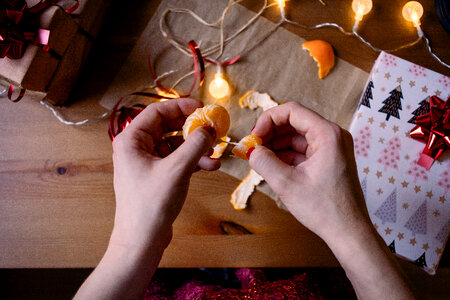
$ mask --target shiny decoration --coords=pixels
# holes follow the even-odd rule
[[[230,88],[228,83],[224,77],[222,72],[218,72],[214,75],[214,79],[210,82],[209,87],[209,92],[211,96],[217,99],[221,99],[224,98],[230,94]]]
[[[414,26],[416,27],[420,25],[420,19],[422,16],[424,11],[422,6],[419,2],[415,1],[409,1],[404,5],[402,10],[402,14],[405,20],[412,22],[413,22]]]
[[[410,135],[413,139],[426,143],[426,145],[417,163],[427,169],[430,169],[434,161],[440,157],[444,152],[450,148],[450,98],[445,101],[442,100],[436,96],[432,96],[430,99],[430,112],[417,117],[415,121],[416,126],[411,130]]]
[[[352,5],[352,10],[354,11],[355,15],[355,20],[360,21],[362,20],[362,17],[371,11],[373,5],[371,0],[353,0]]]

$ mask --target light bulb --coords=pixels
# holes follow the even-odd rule
[[[212,97],[219,99],[223,98],[229,95],[230,93],[230,88],[228,83],[224,78],[221,72],[217,72],[214,77],[214,78],[209,85],[209,91]]]
[[[403,17],[408,21],[413,22],[414,26],[417,27],[420,25],[420,18],[422,17],[423,13],[423,8],[421,4],[419,2],[415,1],[409,1],[403,6],[402,13]]]
[[[280,8],[284,8],[285,6],[285,0],[277,0],[278,4]]]
[[[352,9],[355,13],[355,20],[357,21],[361,21],[363,16],[370,12],[372,8],[372,1],[370,0],[353,0],[352,5]]]

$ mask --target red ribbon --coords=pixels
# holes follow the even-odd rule
[[[439,158],[444,152],[450,148],[450,96],[445,102],[436,96],[429,97],[430,107],[430,112],[419,116],[415,119],[416,126],[411,130],[410,135],[413,139],[426,143],[426,145],[418,161],[418,164],[429,170],[435,160]]]

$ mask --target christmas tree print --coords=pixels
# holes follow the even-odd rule
[[[359,156],[368,157],[368,151],[370,148],[370,142],[371,134],[370,127],[366,126],[360,130],[358,134],[354,139],[354,143],[355,155],[357,157]]]
[[[370,81],[368,84],[364,94],[361,101],[360,106],[363,105],[369,108],[371,107],[370,104],[370,100],[373,100],[372,90],[374,87],[373,81]]]
[[[395,240],[393,240],[391,244],[388,246],[391,252],[395,254],[396,253],[395,244]]]
[[[413,263],[416,265],[423,268],[423,267],[427,267],[425,256],[425,252]]]
[[[365,177],[361,183],[361,187],[363,192],[364,197],[367,201],[367,177]]]
[[[405,225],[406,228],[412,231],[413,235],[418,234],[426,234],[427,232],[427,208],[426,199],[423,203],[409,219]]]
[[[399,110],[402,110],[401,99],[403,99],[402,90],[400,84],[398,87],[394,89],[390,92],[390,96],[383,101],[384,106],[378,111],[387,114],[386,119],[387,122],[391,116],[400,119],[399,112]]]
[[[438,182],[438,186],[443,187],[445,191],[445,195],[450,189],[450,164],[447,164],[447,167],[445,171],[440,174],[440,178]]]
[[[374,215],[380,218],[383,224],[386,222],[390,222],[395,223],[397,219],[397,210],[396,206],[397,198],[397,192],[395,188],[392,192],[376,211]]]
[[[439,231],[435,238],[442,243],[446,243],[445,242],[450,231],[450,218],[442,227]]]
[[[414,183],[416,183],[418,179],[421,179],[425,181],[428,181],[428,173],[429,171],[425,168],[417,164],[418,159],[411,161],[410,167],[407,172],[407,174],[413,176],[414,178]]]
[[[384,165],[384,169],[385,171],[390,167],[396,169],[398,169],[398,163],[397,163],[400,159],[400,150],[401,146],[399,137],[395,136],[395,137],[391,139],[388,143],[388,145],[381,153],[381,155],[377,162]]]
[[[418,116],[425,114],[430,112],[430,108],[429,97],[425,98],[427,99],[422,100],[419,104],[420,105],[417,109],[412,112],[413,116],[408,122],[409,123],[415,124],[415,121]]]

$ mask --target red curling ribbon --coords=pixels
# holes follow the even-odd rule
[[[210,59],[206,58],[205,57],[205,61],[214,65],[227,66],[231,65],[235,63],[240,59],[241,55],[239,55],[234,58],[234,59],[227,61],[219,63]]]
[[[450,148],[450,96],[445,102],[436,96],[429,97],[430,107],[430,112],[417,117],[415,121],[416,126],[411,130],[410,135],[412,138],[421,142],[426,143],[426,145],[418,161],[418,164],[429,170],[435,160],[439,158],[444,152]]]
[[[8,99],[12,101],[13,102],[19,102],[24,96],[26,91],[25,89],[21,89],[16,99],[12,99],[15,88],[15,86],[14,85],[10,85],[8,91]]]

